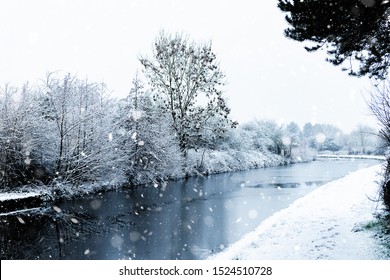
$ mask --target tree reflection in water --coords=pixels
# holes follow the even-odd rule
[[[48,208],[41,208],[23,212],[9,214],[0,218],[0,230],[2,234],[0,236],[0,247],[1,259],[66,259],[65,252],[70,250],[66,246],[73,241],[83,242],[87,239],[89,234],[99,234],[99,225],[84,214],[80,213],[66,213],[57,207],[52,207]],[[77,252],[73,252],[73,258],[77,256]],[[79,256],[84,258],[86,256]]]

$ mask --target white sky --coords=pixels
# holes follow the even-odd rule
[[[369,115],[363,96],[371,86],[367,78],[353,78],[325,61],[325,53],[307,53],[303,48],[303,44],[285,38],[283,32],[285,25],[284,16],[276,6],[277,0],[242,0],[238,1],[208,0],[95,0],[91,1],[75,0],[0,0],[0,86],[9,81],[17,86],[27,80],[33,83],[45,77],[46,72],[59,70],[98,82],[103,80],[116,95],[125,97],[131,86],[131,81],[137,71],[142,69],[138,60],[139,54],[151,54],[152,42],[162,29],[171,32],[183,32],[198,41],[211,41],[222,70],[226,72],[228,83],[224,91],[232,111],[232,117],[241,122],[254,118],[271,119],[285,123],[294,121],[302,125],[307,122],[335,124],[347,132],[360,123],[375,125],[375,119]]]

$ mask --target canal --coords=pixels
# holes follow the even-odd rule
[[[204,259],[238,240],[245,234],[257,227],[262,221],[277,211],[287,207],[294,201],[325,183],[346,176],[348,173],[380,163],[375,160],[354,160],[346,159],[338,160],[322,159],[313,162],[246,171],[191,178],[157,185],[106,192],[60,202],[41,209],[16,215],[2,216],[0,225],[1,259]]]

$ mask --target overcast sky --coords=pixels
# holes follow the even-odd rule
[[[91,1],[75,0],[0,0],[0,85],[9,82],[18,85],[27,80],[33,83],[44,78],[48,71],[65,71],[96,82],[104,81],[116,96],[124,96],[129,92],[131,81],[137,70],[143,70],[137,57],[151,53],[153,40],[162,29],[172,33],[183,32],[196,41],[211,41],[222,70],[226,73],[228,82],[225,93],[232,111],[232,117],[241,122],[254,118],[275,120],[280,123],[296,122],[302,126],[306,122],[335,124],[347,132],[360,123],[374,125],[375,121],[369,114],[364,98],[371,86],[367,78],[353,78],[325,61],[325,53],[307,53],[302,43],[295,42],[284,37],[283,31],[286,26],[283,15],[276,6],[277,0],[242,0],[238,1],[208,0],[95,0]]]

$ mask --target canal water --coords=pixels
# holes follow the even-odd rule
[[[238,240],[245,234],[256,228],[262,221],[277,211],[287,207],[295,200],[309,193],[324,183],[344,176],[353,171],[380,163],[375,160],[331,160],[327,159],[293,165],[191,178],[158,185],[95,194],[72,200],[60,202],[45,208],[20,214],[1,217],[0,230],[1,259],[204,259]]]

